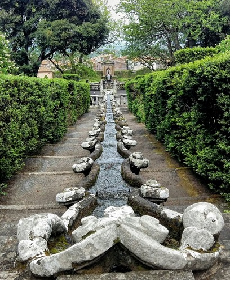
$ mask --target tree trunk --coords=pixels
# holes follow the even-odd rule
[[[170,36],[166,36],[167,41],[167,45],[169,52],[169,57],[170,61],[166,63],[168,64],[166,65],[170,65],[170,66],[174,65],[174,56],[172,46],[172,42],[170,38],[168,37]]]
[[[56,63],[51,59],[53,58],[48,58],[50,62],[51,60],[52,64],[56,67],[57,71],[58,69],[61,73],[62,75],[64,72],[57,63]]]
[[[83,63],[83,54],[80,54],[79,61],[79,63]]]
[[[175,31],[174,36],[174,41],[175,49],[176,51],[181,49],[181,48],[178,35],[178,31]]]

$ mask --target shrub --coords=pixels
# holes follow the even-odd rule
[[[223,40],[221,41],[219,45],[218,45],[214,48],[220,53],[224,53],[228,51],[230,51],[230,37],[228,34],[227,37]]]
[[[89,85],[85,83],[79,83],[72,80],[56,79],[46,79],[0,75],[0,80],[0,172],[0,180],[2,181],[9,178],[22,167],[24,158],[42,147],[46,142],[55,143],[63,137],[67,130],[68,125],[75,122],[82,114],[88,110],[90,102],[90,92]]]
[[[212,57],[213,56],[218,54],[219,53],[223,53],[229,51],[230,51],[230,36],[228,35],[225,39],[221,41],[221,43],[214,48],[215,47],[207,47],[205,48],[201,47],[187,48],[176,51],[174,55],[175,56],[175,60],[177,64],[181,64],[193,62],[196,60],[200,60],[208,56]]]
[[[164,143],[168,151],[194,170],[197,174],[203,177],[207,181],[210,188],[217,192],[225,195],[229,193],[229,178],[230,174],[229,165],[229,116],[230,112],[229,108],[230,102],[230,53],[225,51],[211,57],[174,67],[143,76],[130,81],[126,85],[128,97],[129,109],[140,117],[143,113],[139,111],[144,110],[145,122],[147,128],[155,134],[157,138]],[[143,103],[143,106],[138,106],[138,103]]]
[[[95,81],[99,81],[101,80],[101,76],[91,68],[86,66],[82,64],[79,64],[77,67],[76,73],[79,75],[81,80],[89,80],[94,82]]]
[[[195,47],[193,48],[187,48],[176,51],[174,55],[175,57],[175,62],[178,64],[188,63],[193,61],[202,59],[207,56],[212,56],[219,52],[215,48],[211,47],[204,48],[202,47]]]
[[[80,76],[77,74],[63,74],[63,78],[68,80],[72,80],[79,81],[80,80]]]
[[[5,38],[5,37],[1,32],[0,34],[0,73],[6,74],[15,73],[17,69],[15,64],[10,58],[10,54],[9,43]]]

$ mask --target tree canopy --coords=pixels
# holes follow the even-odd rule
[[[93,0],[2,0],[0,4],[0,30],[5,33],[8,40],[9,40],[12,51],[12,56],[19,67],[20,71],[28,75],[35,75],[42,60],[47,59],[53,61],[54,55],[59,54],[69,57],[75,52],[79,52],[80,56],[89,54],[104,43],[108,36],[109,32],[107,25],[108,19],[106,13],[102,13],[98,5]]]
[[[203,46],[201,47],[214,46],[220,42],[229,32],[229,0],[139,0],[121,0],[119,6],[119,11],[124,12],[128,21],[123,27],[125,39],[127,42],[127,49],[126,53],[132,58],[139,58],[143,62],[150,62],[152,65],[152,59],[160,59],[164,64],[168,63],[172,65],[174,62],[174,52],[184,47]]]
[[[10,55],[9,42],[6,40],[4,35],[0,33],[0,73],[6,74],[10,74],[16,72],[16,67],[14,62],[10,59]]]

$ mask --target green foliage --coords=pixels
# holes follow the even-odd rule
[[[200,60],[206,57],[207,56],[211,56],[211,57],[219,53],[224,53],[222,52],[230,51],[230,36],[228,35],[225,39],[220,42],[220,44],[215,47],[209,47],[203,48],[201,47],[187,48],[176,51],[174,55],[175,57],[175,62],[178,64],[182,64],[192,62],[196,60]]]
[[[220,42],[215,48],[219,53],[227,52],[228,51],[229,53],[230,49],[230,36],[228,35],[225,39]]]
[[[79,81],[80,80],[80,76],[77,74],[63,74],[63,78],[68,80],[72,80]]]
[[[137,58],[141,61],[148,63],[157,58],[165,66],[170,65],[174,65],[174,52],[178,50],[183,46],[191,48],[195,46],[207,47],[208,46],[214,46],[229,34],[230,23],[229,0],[198,0],[194,1],[184,0],[156,0],[154,5],[154,0],[125,0],[120,2],[119,7],[120,11],[124,12],[126,20],[123,26],[122,30],[125,36],[124,40],[127,41],[126,53],[130,58]]]
[[[90,0],[65,0],[67,1],[59,0],[54,1],[46,0],[13,0],[2,0],[0,6],[0,30],[6,34],[10,44],[13,58],[19,68],[19,72],[31,76],[35,76],[41,62],[46,59],[53,59],[55,54],[60,54],[68,59],[75,51],[81,54],[89,54],[94,50],[103,44],[108,36],[109,30],[107,24],[108,20],[106,14],[102,13],[98,5]]]
[[[230,99],[230,53],[226,51],[213,56],[209,57],[189,63],[170,68],[168,70],[158,71],[135,79],[128,82],[126,86],[128,97],[129,107],[139,118],[143,115],[141,111],[144,107],[145,123],[148,129],[155,133],[156,137],[164,143],[168,151],[188,166],[193,168],[196,173],[201,176],[208,182],[208,186],[216,192],[224,195],[229,193],[230,167],[229,157],[230,151],[229,147]],[[138,105],[138,103],[143,103],[143,107]]]
[[[138,122],[145,122],[145,120],[144,105],[142,101],[142,96],[140,95],[138,95],[136,99],[136,103],[135,101],[132,105],[131,103],[131,110],[135,115]]]
[[[8,179],[22,167],[24,158],[39,149],[47,142],[54,143],[61,139],[67,131],[67,126],[75,122],[82,114],[88,110],[90,102],[90,89],[88,84],[84,83],[79,83],[72,80],[58,79],[45,79],[11,76],[6,76],[2,75],[0,78],[0,168],[0,181]]]
[[[76,73],[80,76],[81,80],[91,80],[91,81],[95,80],[100,81],[101,77],[91,68],[81,64],[78,64],[77,68]]]
[[[3,190],[7,188],[7,185],[3,183],[0,183],[0,195],[6,195],[7,193]]]
[[[143,75],[147,73],[150,73],[151,71],[151,70],[147,68],[143,68],[143,69],[135,71],[129,70],[127,70],[115,71],[115,75],[117,76],[117,80],[129,79],[134,78],[138,75]]]
[[[14,62],[10,59],[10,55],[9,42],[6,40],[4,35],[0,33],[0,73],[5,74],[11,74],[15,72],[16,71],[16,67]]]
[[[202,59],[207,56],[212,56],[216,54],[217,52],[217,50],[215,48],[211,47],[204,48],[200,47],[195,47],[193,48],[187,48],[179,50],[175,52],[175,62],[179,64],[187,63]]]
[[[73,69],[69,69],[69,71],[67,66],[66,69],[65,73],[61,76],[65,79],[71,79],[77,81],[96,81],[100,81],[102,76],[91,68],[86,66],[86,65],[78,63],[78,64],[75,65],[75,71],[73,74]],[[59,75],[58,73],[57,77]]]

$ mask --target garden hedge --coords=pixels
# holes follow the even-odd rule
[[[214,47],[197,47],[180,49],[174,53],[175,59],[176,64],[182,64],[192,62],[198,60],[200,60],[208,56],[212,57],[220,53],[223,53],[230,50],[230,36],[228,35],[225,39],[220,42],[221,43]]]
[[[149,130],[155,134],[158,140],[162,141],[165,145],[168,151],[182,162],[193,169],[196,173],[204,178],[212,190],[226,196],[229,194],[229,180],[230,176],[229,163],[230,144],[229,140],[230,136],[229,132],[230,96],[230,53],[228,51],[211,57],[170,68],[166,70],[157,71],[147,75],[138,77],[126,84],[129,109],[136,115],[139,120],[144,122]]]
[[[212,47],[203,48],[201,47],[196,47],[192,48],[188,48],[179,50],[175,52],[175,62],[180,64],[187,63],[205,58],[207,56],[213,56],[218,53],[217,49],[216,49]]]
[[[77,74],[63,74],[63,78],[69,80],[81,81],[80,80],[80,76]]]
[[[63,137],[67,130],[68,125],[72,124],[84,113],[88,110],[90,102],[90,89],[88,84],[62,79],[46,79],[34,78],[6,75],[0,75],[0,182],[4,181],[10,177],[23,166],[23,161],[26,156],[34,153],[46,143],[54,143],[58,141]]]

